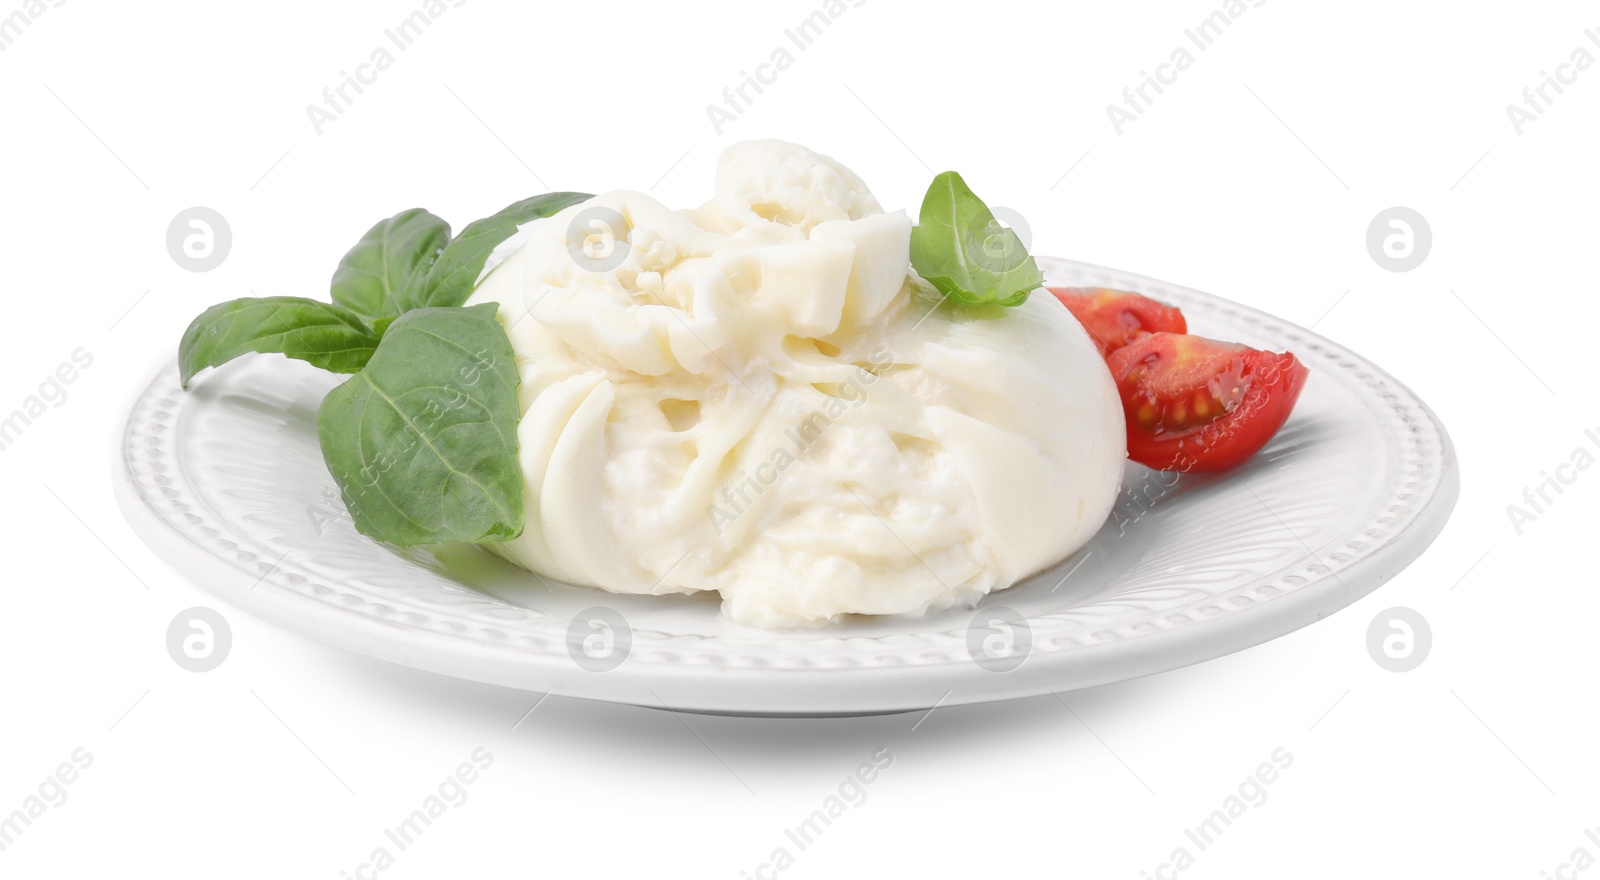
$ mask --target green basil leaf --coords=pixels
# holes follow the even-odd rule
[[[1018,306],[1043,282],[1043,275],[1015,232],[997,223],[990,208],[967,186],[958,173],[949,170],[934,177],[921,206],[918,225],[912,231],[910,246],[911,263],[919,275],[936,287],[944,296],[964,306],[975,307],[996,303],[1003,306]]]
[[[341,260],[331,280],[331,300],[370,321],[400,315],[402,294],[425,275],[450,240],[450,227],[447,222],[423,209],[418,208],[401,212],[374,225]]]
[[[295,297],[242,298],[211,307],[193,320],[181,338],[179,354],[180,378],[185,389],[194,375],[207,366],[217,366],[248,352],[279,353],[308,362],[320,368],[339,373],[354,373],[364,366],[378,345],[378,337],[355,313],[336,305]]]
[[[398,546],[457,541],[480,543],[504,541],[520,535],[524,523],[523,484],[517,449],[519,376],[508,337],[495,316],[497,304],[489,303],[468,308],[429,308],[409,311],[391,323],[366,367],[326,396],[318,413],[318,433],[324,457],[360,533]]]
[[[520,225],[556,213],[569,206],[592,198],[587,193],[553,192],[519,201],[490,216],[469,224],[443,250],[429,272],[402,297],[402,312],[409,308],[458,306],[469,297],[492,251],[513,234]]]

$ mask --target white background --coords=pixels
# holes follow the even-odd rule
[[[1184,836],[1280,746],[1295,763],[1182,877],[1600,877],[1600,870],[1559,869],[1600,820],[1594,737],[1595,530],[1600,473],[1586,472],[1519,536],[1505,510],[1600,427],[1593,376],[1599,71],[1587,71],[1518,135],[1504,109],[1600,27],[1593,5],[1558,1],[1512,7],[1380,2],[1254,6],[1119,136],[1105,111],[1218,2],[902,4],[873,0],[847,10],[739,119],[715,133],[704,109],[776,48],[817,3],[466,3],[447,12],[320,136],[305,112],[418,3],[70,3],[46,9],[0,56],[0,235],[5,283],[0,411],[10,412],[80,346],[94,356],[69,393],[1,454],[8,560],[0,627],[4,672],[0,814],[14,809],[79,746],[95,757],[68,793],[0,855],[0,877],[117,876],[144,865],[166,877],[351,877],[382,837],[479,746],[496,757],[469,794],[380,876],[751,876],[857,764],[887,746],[896,762],[783,876],[1153,876]],[[127,528],[112,498],[109,467],[122,409],[205,305],[248,294],[323,296],[336,260],[373,220],[418,204],[460,224],[544,189],[649,189],[672,205],[701,202],[721,148],[758,135],[798,140],[855,168],[888,207],[915,207],[932,171],[956,168],[988,199],[1023,212],[1036,250],[1126,269],[1221,294],[1315,328],[1380,363],[1430,402],[1450,429],[1464,467],[1460,506],[1432,550],[1376,593],[1324,622],[1244,653],[1141,681],[1053,698],[905,716],[786,722],[689,716],[552,698],[513,731],[535,697],[411,672],[315,644],[235,612],[157,558]],[[197,603],[217,607],[233,625],[234,652],[214,673],[185,673],[165,653],[167,622]],[[1364,647],[1368,622],[1394,604],[1417,609],[1433,625],[1433,654],[1410,674],[1380,670]],[[1415,272],[1389,273],[1367,255],[1366,225],[1391,204],[1417,208],[1432,224],[1434,251]],[[235,236],[227,262],[204,275],[177,267],[164,246],[168,221],[191,204],[220,210]]]

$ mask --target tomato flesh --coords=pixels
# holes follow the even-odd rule
[[[1148,334],[1158,332],[1187,333],[1186,321],[1179,309],[1134,293],[1100,288],[1048,288],[1073,314],[1100,348],[1102,357]]]
[[[1180,333],[1160,332],[1147,334],[1112,352],[1106,359],[1122,399],[1127,424],[1129,458],[1157,470],[1207,472],[1223,470],[1239,464],[1265,445],[1288,418],[1310,372],[1292,353],[1276,353]]]

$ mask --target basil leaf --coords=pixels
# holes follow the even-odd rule
[[[331,280],[332,301],[369,320],[399,316],[401,296],[421,276],[425,276],[442,250],[450,242],[450,228],[447,222],[423,209],[416,208],[401,212],[374,225],[341,260]]]
[[[1043,282],[1043,275],[1015,232],[997,222],[988,206],[966,186],[959,174],[949,170],[934,177],[921,206],[918,225],[912,231],[910,246],[911,263],[921,277],[933,284],[945,297],[970,308],[995,303],[1004,306],[1018,306]]]
[[[211,307],[193,320],[181,338],[179,354],[180,380],[185,389],[194,375],[207,366],[217,366],[248,352],[281,353],[333,372],[354,373],[364,366],[378,345],[378,337],[355,313],[335,305],[297,297],[241,298]]]
[[[520,534],[524,525],[523,484],[517,449],[519,377],[509,339],[496,318],[496,303],[468,307],[411,310],[390,324],[366,367],[326,396],[318,412],[318,432],[323,455],[360,533],[400,546],[448,541],[484,543],[508,540]]]
[[[515,232],[519,225],[556,213],[569,206],[592,198],[587,193],[553,192],[519,201],[490,216],[469,224],[443,250],[427,275],[404,294],[401,301],[402,311],[411,308],[458,306],[469,297],[492,251]]]

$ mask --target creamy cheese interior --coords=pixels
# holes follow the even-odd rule
[[[526,481],[526,529],[519,538],[490,548],[522,566],[562,580],[623,593],[719,592],[729,617],[763,628],[815,624],[846,614],[914,614],[973,601],[1057,561],[1081,546],[1102,525],[1117,492],[1125,453],[1123,415],[1108,372],[1084,330],[1052,296],[1040,290],[1019,308],[970,310],[947,304],[909,269],[910,220],[904,211],[884,212],[858,176],[827,157],[789,143],[767,140],[734,144],[719,161],[714,199],[695,210],[673,211],[642,192],[612,191],[524,227],[527,242],[485,276],[469,303],[499,302],[521,376],[520,458]]]

